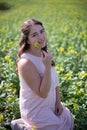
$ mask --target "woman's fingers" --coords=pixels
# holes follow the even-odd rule
[[[52,56],[50,52],[48,52],[42,51],[41,56],[43,62],[47,67],[47,65],[51,65],[52,60]]]
[[[47,53],[46,51],[42,51],[43,57],[47,57],[45,56],[51,57],[52,56],[50,52],[50,51],[47,50]]]

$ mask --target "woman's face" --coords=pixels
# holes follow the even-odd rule
[[[28,39],[29,39],[29,43],[31,47],[35,47],[34,44],[34,43],[38,42],[41,49],[42,48],[46,46],[46,34],[44,28],[40,25],[33,25],[31,28],[30,33]]]

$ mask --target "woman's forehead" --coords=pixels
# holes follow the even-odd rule
[[[30,33],[38,32],[39,31],[43,29],[43,27],[41,25],[35,24],[32,26],[31,25]]]

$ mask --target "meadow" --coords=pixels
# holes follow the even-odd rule
[[[35,18],[41,20],[44,24],[46,30],[47,36],[48,48],[52,51],[53,59],[54,60],[56,65],[55,66],[57,70],[60,82],[61,98],[62,102],[70,109],[73,115],[75,123],[75,129],[73,130],[87,130],[87,0],[43,0],[45,1],[39,0],[4,0],[0,0],[0,130],[8,130],[7,126],[10,120],[12,119],[16,119],[20,117],[19,104],[19,90],[20,88],[19,83],[18,76],[15,70],[16,68],[16,61],[17,57],[18,45],[20,39],[21,33],[21,25],[26,19],[31,18]]]

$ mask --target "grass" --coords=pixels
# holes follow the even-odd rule
[[[18,96],[19,90],[19,83],[17,74],[15,72],[15,62],[16,62],[18,42],[20,38],[20,35],[21,25],[26,19],[31,18],[35,18],[41,20],[44,24],[46,30],[47,36],[48,46],[52,52],[53,56],[53,58],[56,64],[56,68],[59,75],[61,92],[61,98],[65,105],[70,109],[73,114],[75,121],[75,130],[86,130],[87,128],[87,12],[87,2],[86,0],[80,1],[82,0],[71,0],[73,1],[67,0],[61,0],[63,1],[57,0],[43,0],[45,1],[39,0],[27,0],[14,0],[4,0],[0,0],[0,6],[3,3],[3,9],[0,8],[0,57],[1,55],[0,62],[0,122],[1,124],[0,129],[2,130],[6,130],[5,126],[9,118],[15,119],[20,117],[18,102],[19,100]],[[4,9],[6,6],[10,8]]]

